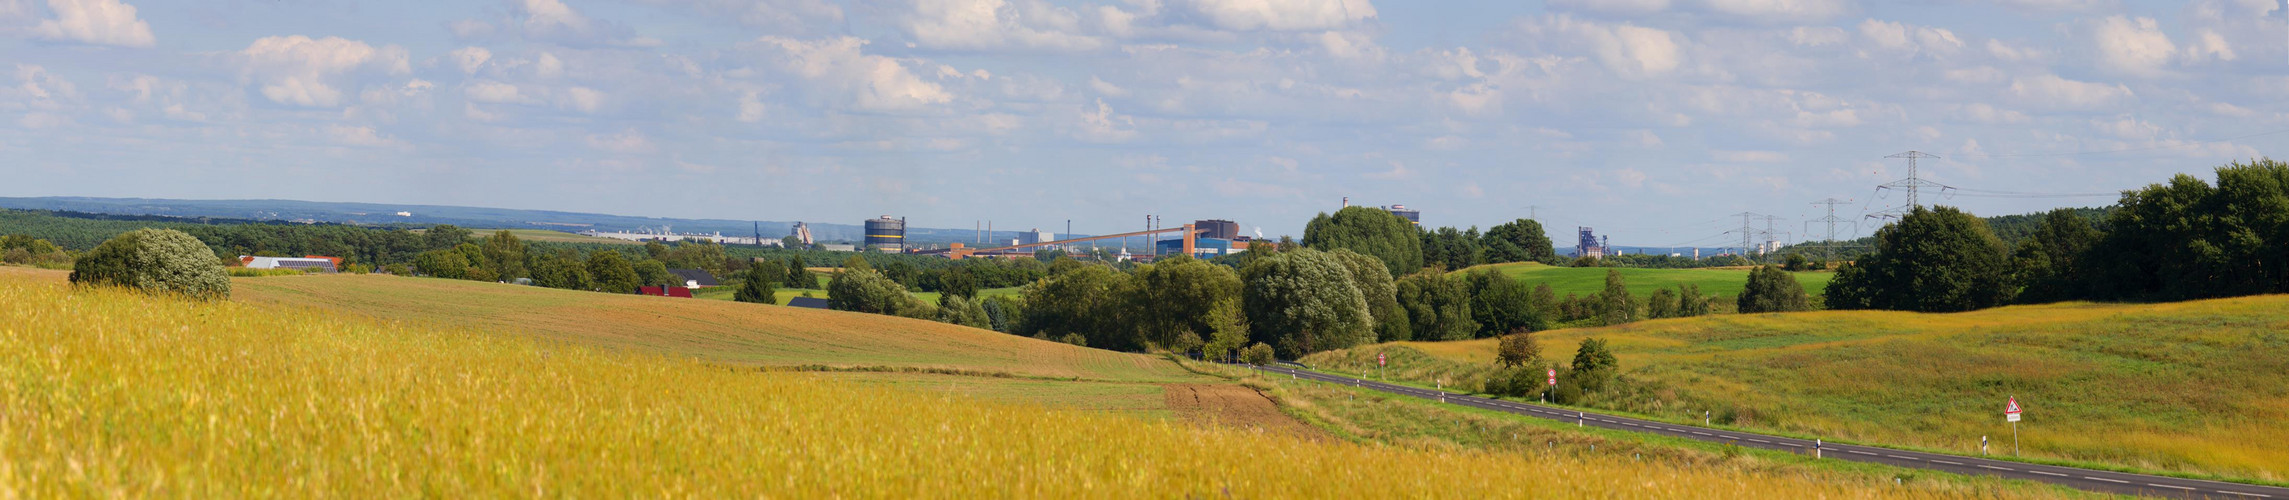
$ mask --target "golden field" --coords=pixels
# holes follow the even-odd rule
[[[530,336],[361,317],[259,301],[195,303],[113,290],[76,290],[47,276],[0,269],[0,395],[0,498],[105,497],[519,496],[648,497],[1355,497],[1925,497],[1940,494],[1879,483],[1816,482],[1799,476],[1681,467],[1614,456],[1441,452],[1306,441],[1277,435],[1086,412],[1061,411],[845,383],[813,375],[741,368],[672,350],[668,355],[533,340]]]

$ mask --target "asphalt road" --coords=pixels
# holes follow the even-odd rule
[[[1820,454],[1825,458],[1867,462],[1972,475],[1986,475],[2051,483],[2097,492],[2188,498],[2272,498],[2289,500],[2289,488],[2281,488],[2075,468],[1834,443],[1819,444]],[[1321,373],[1284,366],[1253,367],[1261,371],[1439,401],[1450,404],[1562,421],[1609,429],[1642,432],[1803,454],[1810,453],[1816,442],[1808,440],[1672,424],[1532,404],[1490,399]]]

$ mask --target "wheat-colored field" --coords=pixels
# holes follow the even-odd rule
[[[1584,297],[1601,292],[1608,269],[1619,271],[1623,276],[1626,288],[1640,301],[1660,288],[1676,289],[1679,284],[1695,284],[1703,295],[1730,298],[1745,290],[1750,268],[1661,269],[1635,268],[1586,268],[1560,267],[1528,262],[1485,265],[1469,269],[1493,269],[1530,285],[1549,284],[1560,298],[1568,294]],[[1810,296],[1822,295],[1835,274],[1824,270],[1791,273]],[[1722,310],[1731,310],[1730,303],[1721,305]]]
[[[1583,338],[1601,337],[1613,342],[1624,370],[1653,389],[1650,394],[1592,404],[1698,422],[1704,409],[1741,427],[1975,454],[1982,435],[2008,453],[2013,430],[2001,415],[2007,398],[2016,397],[2027,412],[2017,431],[2028,456],[2284,482],[2289,476],[2289,425],[2289,296],[2276,295],[2160,304],[2063,304],[2009,307],[1954,314],[1858,311],[1716,316],[1640,322],[1616,327],[1558,330],[1540,334],[1546,357],[1565,363]],[[1343,371],[1371,366],[1376,352],[1390,352],[1392,377],[1461,379],[1484,372],[1494,358],[1495,340],[1390,344],[1310,356],[1305,361]]]
[[[1195,382],[1199,377],[1156,357],[1084,348],[935,322],[856,313],[707,300],[596,293],[468,281],[368,275],[320,275],[235,281],[234,300],[273,306],[308,306],[423,324],[482,327],[491,330],[520,333],[545,340],[697,357],[717,361],[752,365],[922,368],[1110,381],[1151,382]]]
[[[0,496],[0,498],[113,497],[900,497],[993,498],[1200,497],[1516,497],[1609,498],[1930,497],[1943,492],[1676,465],[1609,455],[1533,455],[1432,451],[1301,440],[1278,435],[926,394],[628,350],[540,342],[525,336],[384,320],[268,301],[189,302],[114,290],[76,290],[47,276],[0,270]]]

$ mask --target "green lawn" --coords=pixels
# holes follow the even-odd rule
[[[1585,297],[1602,291],[1608,270],[1619,270],[1631,295],[1642,298],[1661,288],[1675,288],[1681,284],[1696,284],[1704,296],[1734,297],[1745,289],[1749,270],[1736,268],[1712,269],[1577,268],[1548,266],[1538,263],[1513,263],[1478,266],[1465,271],[1490,268],[1532,284],[1549,284],[1560,298],[1570,293]],[[1792,273],[1809,295],[1818,296],[1823,294],[1834,273],[1823,271]]]

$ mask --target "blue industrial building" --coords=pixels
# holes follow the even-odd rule
[[[1212,238],[1204,238],[1195,239],[1195,258],[1212,258],[1217,256],[1233,254],[1246,250],[1246,244],[1236,244],[1234,239]],[[1155,247],[1157,255],[1173,255],[1182,253],[1182,241],[1178,239],[1159,240]]]

